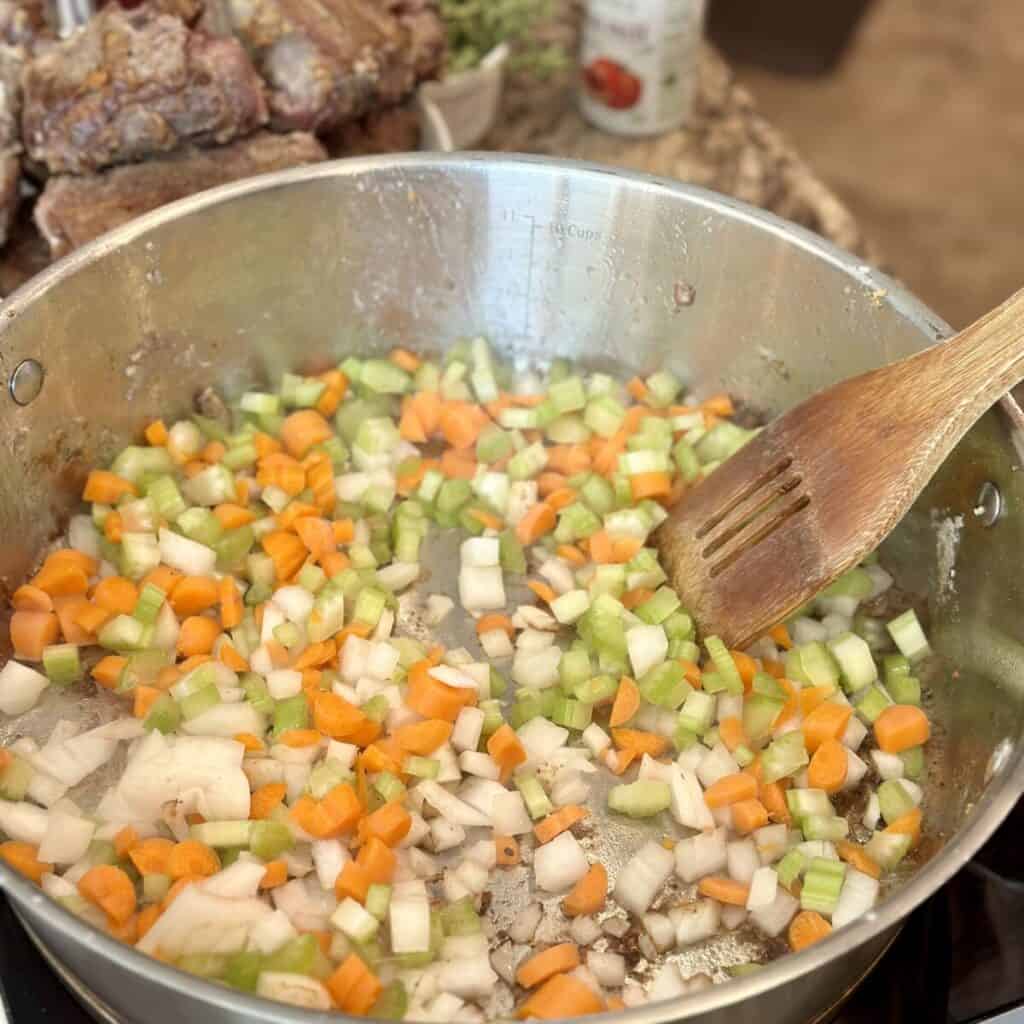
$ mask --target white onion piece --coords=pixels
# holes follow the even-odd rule
[[[877,793],[871,793],[868,800],[863,817],[863,823],[866,828],[873,831],[877,828],[881,815],[880,802]]]
[[[426,801],[449,822],[466,827],[488,827],[491,823],[490,817],[454,795],[432,780],[425,780],[416,787]]]
[[[252,705],[245,702],[219,704],[182,723],[181,728],[183,733],[194,736],[220,737],[229,739],[240,733],[248,733],[259,736],[263,734],[266,728],[266,719]]]
[[[322,983],[311,977],[297,973],[269,971],[260,971],[257,984],[257,994],[265,998],[311,1010],[331,1010],[333,1003],[330,994]]]
[[[670,788],[670,812],[675,820],[686,827],[701,830],[713,829],[715,823],[711,812],[704,801],[703,792],[696,775],[691,771],[685,769],[676,764],[668,781]]]
[[[711,899],[704,899],[683,908],[684,912],[679,918],[676,935],[678,946],[691,945],[709,938],[715,934],[720,924],[720,905]]]
[[[905,765],[901,757],[897,754],[889,753],[876,749],[870,752],[871,759],[879,776],[885,781],[904,778],[905,773]]]
[[[665,660],[668,649],[668,640],[663,628],[659,625],[642,625],[631,628],[626,634],[627,649],[635,677],[638,678]]]
[[[489,630],[479,635],[478,639],[484,652],[489,659],[496,660],[511,657],[515,650],[507,633],[504,629],[497,629]]]
[[[697,768],[703,759],[709,752],[708,748],[699,742],[695,744],[679,755],[676,762],[682,771],[687,772],[696,773]]]
[[[770,867],[759,867],[752,876],[746,908],[751,911],[762,909],[769,906],[774,902],[778,886],[778,877],[774,869]]]
[[[847,760],[847,772],[846,779],[842,787],[842,791],[849,791],[857,788],[867,773],[868,769],[867,763],[860,758],[852,749],[845,748]]]
[[[625,982],[625,961],[623,956],[615,953],[590,951],[587,955],[586,964],[600,985],[609,988],[618,988]]]
[[[719,829],[714,832],[693,836],[677,843],[674,849],[675,870],[678,876],[688,883],[692,883],[705,876],[719,872],[726,866],[728,853],[724,830]]]
[[[500,767],[491,756],[485,753],[473,750],[465,750],[459,757],[459,767],[464,773],[488,780],[498,780],[500,776]]]
[[[584,743],[594,756],[599,756],[611,747],[611,739],[602,727],[596,723],[592,723],[583,730],[581,737]]]
[[[763,907],[751,912],[750,917],[753,923],[767,936],[771,938],[776,937],[783,932],[800,907],[799,901],[794,898],[784,887],[778,886],[775,898],[769,906]]]
[[[873,908],[877,900],[880,888],[880,881],[852,868],[848,867],[837,906],[831,917],[833,927],[839,927],[854,920]]]
[[[268,955],[274,952],[287,942],[296,937],[297,933],[286,914],[280,910],[274,910],[252,926],[249,935],[248,944],[249,948]]]
[[[761,867],[760,859],[755,842],[749,839],[731,841],[727,845],[727,868],[729,876],[735,880],[745,885],[749,885],[755,873]]]
[[[484,568],[498,566],[500,561],[499,541],[497,537],[482,537],[470,537],[463,541],[460,547],[460,558],[463,566],[478,568]]]
[[[463,565],[459,573],[458,581],[460,602],[467,611],[484,611],[505,608],[506,600],[503,576],[500,566],[482,567],[471,567]]]
[[[417,890],[406,888],[403,892],[407,894],[392,899],[389,908],[389,921],[392,951],[396,954],[426,952],[430,946],[430,908],[425,889],[420,896]]]
[[[664,952],[672,947],[675,943],[675,929],[668,916],[658,913],[645,913],[642,919],[643,926],[658,952]]]
[[[347,862],[351,859],[348,849],[337,839],[313,840],[311,851],[313,862],[321,887],[329,891],[333,891],[338,876]]]
[[[96,830],[95,823],[77,815],[53,810],[50,814],[45,836],[39,846],[37,858],[44,863],[63,865],[72,864],[85,856]]]
[[[430,820],[429,826],[432,849],[436,852],[440,853],[460,845],[464,842],[466,835],[464,828],[447,820],[443,817],[437,817]]]
[[[582,946],[588,946],[594,943],[602,934],[601,928],[593,917],[585,915],[573,918],[570,927],[570,934],[574,942]]]
[[[722,742],[718,742],[701,761],[697,768],[696,773],[702,786],[708,788],[720,779],[738,772],[740,768],[732,755]]]
[[[170,567],[192,576],[210,576],[216,569],[216,553],[213,549],[162,527],[159,532],[160,559]]]
[[[753,837],[762,865],[774,863],[786,853],[788,846],[788,830],[785,824],[767,825],[753,832]]]
[[[0,801],[0,829],[12,840],[30,843],[37,846],[42,843],[46,835],[50,813],[27,802]]]
[[[517,648],[512,667],[513,679],[517,684],[535,689],[542,689],[556,685],[559,679],[558,672],[561,655],[560,649],[553,645],[534,651]]]
[[[465,781],[458,791],[459,798],[485,815],[490,819],[494,800],[508,791],[499,782],[483,778],[472,778]]]
[[[654,978],[648,989],[647,995],[649,1000],[653,1002],[675,998],[686,994],[687,986],[676,963],[671,962],[663,965]]]
[[[508,929],[509,936],[512,941],[521,944],[528,944],[532,943],[534,936],[539,925],[543,914],[543,907],[538,903],[534,902],[527,905],[513,920]]]
[[[589,864],[582,848],[571,832],[565,831],[554,839],[535,850],[533,863],[535,879],[538,888],[554,893],[562,892],[573,885],[589,871]],[[662,851],[668,855],[671,862],[671,855],[666,851]]]
[[[649,841],[635,854],[619,873],[613,894],[621,907],[639,916],[646,911],[671,874],[674,860],[673,853],[654,841]]]
[[[473,958],[447,962],[441,965],[439,984],[445,991],[466,999],[476,999],[485,997],[490,995],[499,978],[491,966],[489,956],[485,953]]]
[[[496,834],[500,835],[515,836],[531,833],[533,826],[523,799],[520,793],[515,791],[507,791],[493,799],[491,806],[491,824]]]
[[[720,912],[720,918],[722,927],[731,931],[736,929],[747,920],[748,914],[746,907],[722,904]]]
[[[241,951],[246,947],[250,929],[272,913],[271,908],[260,899],[228,899],[205,892],[201,886],[193,885],[185,888],[157,920],[136,946],[140,951],[153,955],[158,949],[165,956],[178,957],[186,953],[232,953]]]
[[[464,707],[460,711],[456,719],[449,741],[454,749],[459,752],[470,751],[476,751],[479,744],[485,719],[485,714],[479,707]]]
[[[554,753],[565,745],[569,736],[569,730],[538,716],[525,723],[517,730],[517,734],[524,747],[529,760],[540,763],[547,761]]]
[[[259,887],[266,870],[265,864],[255,859],[244,859],[240,856],[233,864],[203,881],[201,885],[205,891],[214,895],[231,899],[254,898],[259,894]]]
[[[0,671],[0,712],[12,716],[21,714],[33,707],[37,702],[42,692],[50,683],[47,676],[27,666],[11,660]]]

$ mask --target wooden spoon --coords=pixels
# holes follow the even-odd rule
[[[655,536],[672,583],[705,634],[718,634],[732,647],[741,647],[767,632],[872,551],[895,526],[956,444],[988,408],[1024,377],[1024,289],[956,335],[913,356],[840,383],[811,397],[768,425],[680,502]]]

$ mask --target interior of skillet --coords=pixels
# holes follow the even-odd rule
[[[184,413],[210,385],[229,397],[295,369],[320,369],[346,355],[385,351],[395,343],[431,352],[460,337],[484,334],[501,354],[526,366],[560,356],[626,376],[668,366],[700,394],[726,390],[766,417],[833,381],[910,353],[944,331],[910,300],[890,294],[869,274],[775,222],[762,222],[719,201],[597,172],[515,162],[434,163],[412,159],[397,165],[370,161],[281,176],[276,186],[229,188],[143,220],[32,283],[7,309],[0,350],[5,376],[30,357],[46,372],[41,395],[23,407],[4,394],[0,409],[4,472],[0,478],[0,569],[7,594],[19,584],[77,504],[87,468],[113,455],[156,414]],[[931,829],[917,861],[928,859],[961,824],[1021,733],[1024,696],[1019,618],[1022,585],[1015,558],[1024,540],[1024,486],[1016,469],[1016,429],[1003,411],[994,410],[970,433],[884,548],[881,560],[929,620],[932,642],[945,659],[928,682],[937,733],[924,797]],[[1002,515],[993,527],[976,510],[986,481],[1002,493]],[[64,704],[39,717],[40,732],[69,707]]]

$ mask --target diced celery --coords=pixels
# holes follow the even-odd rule
[[[897,779],[890,779],[880,785],[877,792],[882,817],[888,825],[913,810],[916,805],[906,787]]]
[[[11,801],[20,801],[24,799],[33,776],[34,770],[28,761],[13,753],[9,762],[6,767],[0,770],[0,798]]]
[[[559,544],[571,543],[579,539],[588,538],[601,529],[602,523],[597,514],[585,504],[577,502],[566,507],[559,513],[558,522],[554,534],[555,539]]]
[[[557,696],[551,718],[555,723],[564,727],[582,731],[590,724],[592,717],[592,705],[572,698]]]
[[[787,654],[784,661],[786,677],[807,684],[818,686],[835,686],[840,677],[839,667],[829,651],[822,643],[813,642],[792,648]]]
[[[806,840],[826,840],[836,842],[845,838],[849,833],[849,825],[846,818],[838,816],[824,816],[811,814],[801,818],[801,828]]]
[[[309,728],[309,705],[304,693],[275,702],[273,714],[273,736],[278,738],[281,734],[291,730]]]
[[[578,700],[591,705],[601,703],[613,699],[618,689],[618,682],[611,675],[597,675],[578,684],[573,691],[573,696]]]
[[[412,380],[409,374],[389,360],[377,359],[369,359],[364,362],[362,372],[361,383],[371,391],[380,394],[404,394],[410,390],[412,385]]]
[[[811,860],[804,874],[800,898],[802,910],[814,911],[830,916],[837,906],[845,875],[846,866],[843,862],[817,857]]]
[[[445,937],[461,936],[478,934],[483,928],[471,897],[463,897],[440,908],[440,922]]]
[[[728,420],[720,420],[711,426],[695,445],[695,450],[701,462],[706,465],[713,462],[718,462],[728,458],[736,452],[754,436],[755,432],[741,427]]]
[[[178,517],[176,523],[182,534],[188,538],[210,547],[224,535],[224,528],[211,509],[194,507],[187,510]]]
[[[600,594],[607,594],[614,597],[620,597],[626,588],[626,567],[620,564],[600,564],[595,567],[593,576],[588,586],[590,593],[595,597]]]
[[[920,745],[901,752],[899,756],[903,760],[905,773],[906,777],[914,781],[919,780],[923,774],[925,766],[924,755],[924,750]]]
[[[382,695],[377,695],[364,703],[360,709],[366,717],[373,721],[380,723],[384,721],[390,710],[390,705],[386,697]]]
[[[667,809],[671,802],[671,791],[668,783],[647,779],[632,783],[613,786],[608,793],[608,806],[610,810],[635,818],[651,817]]]
[[[376,1020],[387,1020],[398,1021],[404,1018],[408,1009],[408,998],[405,986],[400,980],[396,980],[385,986],[375,1002],[368,1012],[368,1018]],[[422,954],[406,954],[406,956],[422,956]]]
[[[166,599],[166,595],[163,590],[151,583],[147,583],[142,589],[136,602],[133,612],[133,616],[145,625],[150,626],[154,624],[158,614]]]
[[[504,430],[499,426],[492,424],[483,429],[477,439],[476,452],[478,461],[485,463],[492,463],[512,454],[514,447],[512,434]]]
[[[168,874],[149,874],[142,877],[142,892],[144,901],[150,903],[161,903],[168,893],[172,880]]]
[[[852,633],[844,633],[828,642],[828,647],[838,664],[848,692],[854,693],[868,686],[877,679],[877,669],[870,648],[862,638]]]
[[[664,586],[659,588],[651,598],[636,607],[635,614],[644,621],[650,624],[662,624],[682,606],[677,594],[670,587]]]
[[[516,481],[526,480],[535,476],[543,470],[548,460],[548,452],[544,445],[538,441],[515,454],[509,461],[507,468],[507,473],[511,480]]]
[[[864,847],[864,852],[885,871],[892,871],[906,855],[909,851],[912,843],[912,835],[882,831],[874,834]]]
[[[370,456],[386,454],[393,450],[400,439],[398,429],[391,419],[382,417],[372,417],[363,421],[358,428],[354,442],[354,455],[358,466],[360,452]]]
[[[899,650],[910,662],[914,662],[930,654],[931,650],[915,611],[911,608],[889,622],[887,628],[894,642]]]
[[[340,784],[351,780],[352,774],[341,762],[334,758],[328,758],[312,769],[307,785],[308,792],[315,800],[320,800],[331,790]]]
[[[694,690],[686,680],[683,667],[676,661],[666,661],[647,671],[638,681],[638,687],[643,698],[650,703],[664,708],[673,709],[680,707]]]
[[[246,820],[236,820],[234,821],[214,821],[204,822],[191,826],[190,833],[192,838],[212,848],[223,848],[247,846],[250,841],[251,832],[254,822]]]
[[[320,948],[315,934],[304,934],[293,937],[265,958],[264,970],[278,972],[305,975],[312,974]]]
[[[574,648],[563,652],[559,665],[559,677],[562,688],[568,694],[574,693],[576,687],[590,678],[593,674],[593,667],[588,652],[582,648]]]
[[[807,864],[807,857],[797,849],[790,849],[779,862],[776,868],[779,884],[789,890],[795,881],[800,878]]]
[[[440,772],[440,763],[437,759],[418,756],[410,756],[403,762],[403,771],[410,775],[423,779],[435,779]]]
[[[548,398],[560,415],[582,409],[586,406],[586,394],[582,379],[576,376],[570,376],[549,386]]]
[[[159,517],[170,522],[175,522],[186,510],[186,504],[173,477],[164,475],[155,478],[150,484],[147,490],[147,495]]]
[[[830,817],[834,815],[834,810],[827,794],[824,790],[816,789],[789,789],[786,793],[787,806],[794,818],[798,820],[811,815]]]
[[[60,686],[67,685],[78,680],[82,677],[82,671],[78,648],[75,644],[52,644],[43,649],[42,658],[45,673],[52,684]]]
[[[121,544],[120,566],[123,574],[133,580],[140,579],[159,565],[161,559],[159,543],[155,535],[148,533],[132,533],[126,532],[122,535]]]
[[[248,839],[249,848],[251,853],[262,860],[268,861],[273,860],[292,848],[295,841],[291,830],[286,823],[270,820],[252,821]]]
[[[785,698],[780,699],[776,697],[757,693],[750,693],[744,702],[743,711],[743,725],[746,736],[755,743],[766,738],[770,733],[785,703]]]
[[[681,381],[670,371],[661,369],[647,378],[645,382],[649,393],[648,398],[649,403],[654,407],[663,408],[672,404],[682,387]]]
[[[197,505],[211,507],[235,500],[236,494],[234,476],[224,465],[216,464],[207,467],[186,482],[184,488],[186,498]]]
[[[704,641],[704,645],[713,662],[715,669],[722,679],[723,689],[732,694],[742,694],[744,690],[742,678],[731,654],[721,639],[716,636],[707,636]]]
[[[110,650],[131,651],[143,648],[146,643],[146,635],[147,627],[134,617],[122,614],[114,617],[102,627],[97,638],[99,645]]]
[[[229,958],[225,955],[208,953],[200,954],[185,954],[178,959],[176,966],[181,970],[201,978],[220,979],[226,971]]]
[[[556,444],[577,444],[586,443],[593,434],[578,414],[573,413],[561,416],[550,423],[547,427],[545,433],[547,439]]]
[[[699,737],[694,731],[679,723],[673,733],[673,741],[676,751],[683,752],[694,746],[698,741]]]
[[[859,601],[863,601],[871,595],[874,586],[872,578],[867,571],[856,566],[846,572],[824,590],[820,596],[828,598],[835,597],[852,597]]]
[[[255,543],[255,533],[251,525],[244,525],[236,529],[225,532],[223,536],[212,544],[217,556],[217,567],[222,571],[229,571],[240,568]]]
[[[382,922],[387,915],[391,899],[392,889],[391,885],[379,883],[372,883],[368,889],[364,906],[369,913]]]
[[[526,805],[527,810],[533,820],[538,820],[552,812],[553,806],[539,781],[535,775],[530,774],[519,776],[515,779],[515,783]]]
[[[216,686],[208,685],[199,690],[184,697],[178,702],[182,717],[187,721],[198,716],[216,706],[220,703],[220,695]]]
[[[615,508],[615,499],[614,492],[611,486],[604,478],[594,474],[588,474],[579,489],[580,497],[597,515],[604,516]]]
[[[809,763],[808,755],[803,735],[799,729],[776,738],[763,752],[761,760],[763,778],[765,782],[775,782],[782,778],[794,775]]]
[[[686,696],[678,717],[678,727],[701,737],[711,726],[716,708],[716,702],[713,696],[703,691],[695,690]]]
[[[326,574],[323,569],[310,563],[306,563],[298,574],[297,581],[300,586],[314,594],[318,593],[327,581]]]
[[[249,672],[240,677],[240,683],[245,693],[246,700],[252,705],[254,709],[262,714],[269,715],[275,713],[275,704],[269,693],[265,680],[257,674]]]
[[[517,574],[522,574],[526,572],[526,559],[522,546],[517,537],[514,530],[508,529],[501,532],[499,536],[499,558],[501,567],[504,571]]]
[[[500,702],[496,700],[487,700],[480,703],[479,708],[484,711],[485,715],[482,732],[485,737],[489,736],[499,729],[504,722],[504,716]]]
[[[586,405],[583,415],[584,421],[588,427],[600,436],[606,438],[612,437],[620,428],[625,415],[625,409],[619,401],[611,394],[599,394],[589,400]]]
[[[694,483],[700,477],[700,461],[694,449],[684,438],[679,438],[672,450],[672,457],[683,480],[687,483]]]
[[[165,447],[148,447],[128,446],[118,455],[111,466],[111,471],[117,475],[137,484],[146,473],[155,476],[164,475],[173,475],[176,468],[170,455]]]
[[[157,730],[165,734],[176,732],[181,720],[181,711],[177,703],[169,694],[163,693],[153,702],[143,724],[147,731]]]
[[[365,624],[371,627],[375,627],[379,621],[387,602],[387,594],[382,590],[371,587],[366,587],[358,594],[353,614],[354,620]]]
[[[873,724],[878,717],[893,701],[879,685],[873,685],[860,692],[857,696],[856,709],[859,715],[869,724]]]

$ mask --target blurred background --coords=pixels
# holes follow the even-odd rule
[[[815,171],[848,205],[868,238],[877,245],[883,264],[955,327],[961,327],[1017,289],[1024,279],[1024,258],[1020,242],[1024,205],[1020,168],[1024,165],[1024,2],[1020,0],[792,0],[754,5],[748,0],[710,0],[708,33],[755,97],[760,109],[790,140]]]

